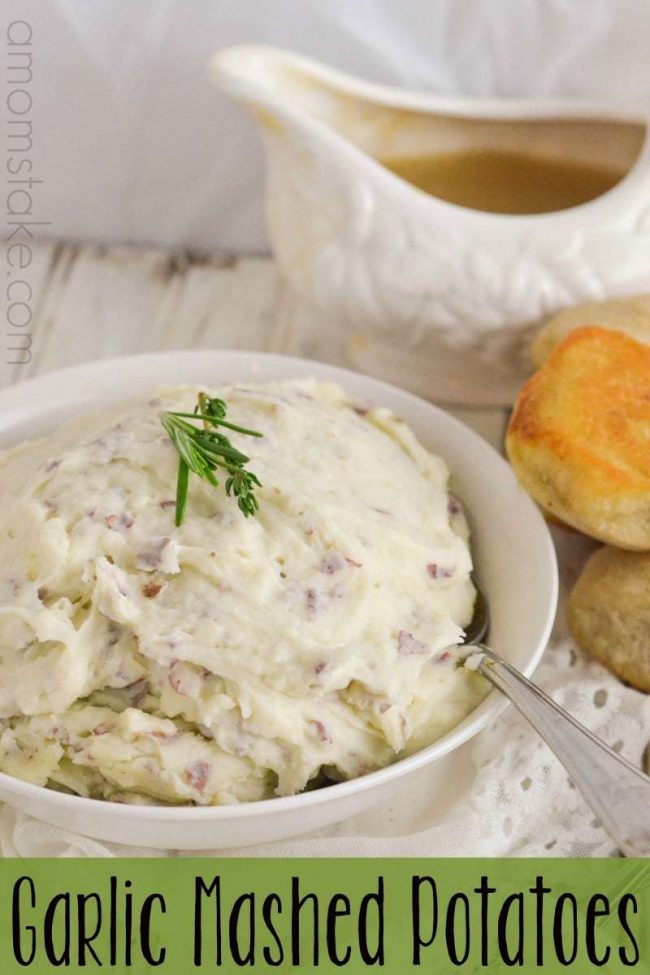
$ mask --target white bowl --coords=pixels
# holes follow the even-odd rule
[[[140,355],[91,363],[47,375],[0,392],[0,448],[48,432],[65,419],[80,412],[96,410],[159,384],[198,383],[213,385],[235,380],[268,380],[308,376],[339,382],[355,397],[389,407],[409,423],[424,443],[446,460],[452,473],[453,489],[464,502],[472,525],[474,558],[480,583],[488,598],[491,611],[491,642],[506,658],[530,676],[549,638],[557,601],[557,566],[549,533],[539,511],[517,483],[506,461],[475,433],[438,408],[403,391],[370,378],[324,364],[263,353],[208,351],[181,351]],[[453,751],[497,717],[507,703],[495,690],[463,722],[431,746],[364,777],[300,795],[235,806],[189,808],[133,806],[77,797],[34,786],[0,772],[0,798],[43,821],[103,840],[155,848],[198,849],[225,848],[278,840],[346,819],[379,802],[403,786],[405,778]]]

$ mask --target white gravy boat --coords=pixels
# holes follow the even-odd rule
[[[568,304],[650,290],[650,109],[568,100],[532,100],[455,98],[414,93],[361,81],[294,54],[266,47],[239,47],[220,51],[212,64],[217,84],[245,106],[262,128],[268,167],[267,198],[268,227],[278,266],[301,310],[301,351],[327,359],[343,348],[353,364],[439,401],[490,404],[508,403],[529,367],[527,351],[533,329],[552,312]],[[620,182],[594,200],[566,209],[526,215],[488,212],[450,203],[417,189],[377,160],[431,155],[476,149],[532,153],[544,159],[610,167],[621,172]]]

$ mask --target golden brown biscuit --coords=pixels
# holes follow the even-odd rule
[[[546,365],[525,384],[516,402],[506,440],[508,456],[523,486],[547,512],[590,536],[626,549],[650,550],[650,348],[619,332],[590,327],[572,331],[551,355]]]
[[[574,329],[590,325],[623,332],[640,341],[650,344],[650,295],[646,294],[625,298],[586,303],[566,308],[550,318],[538,333],[532,346],[531,352],[534,364],[538,368],[544,364],[555,347]]]
[[[627,552],[606,545],[591,556],[572,592],[568,604],[568,620],[570,628],[578,644],[625,681],[646,692],[650,692],[650,553]]]

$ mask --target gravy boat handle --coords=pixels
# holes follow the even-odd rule
[[[627,857],[650,857],[650,778],[610,748],[576,720],[539,688],[487,646],[478,643],[474,649],[481,656],[475,668],[510,700],[548,744],[609,834]]]

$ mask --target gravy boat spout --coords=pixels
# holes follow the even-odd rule
[[[267,160],[267,221],[278,268],[289,286],[298,329],[297,344],[324,359],[343,349],[353,364],[439,401],[507,405],[529,368],[528,345],[538,323],[562,306],[650,290],[650,118],[639,108],[574,100],[480,99],[411,92],[362,81],[295,54],[267,47],[239,47],[220,51],[212,61],[215,83],[246,108],[261,127]]]

